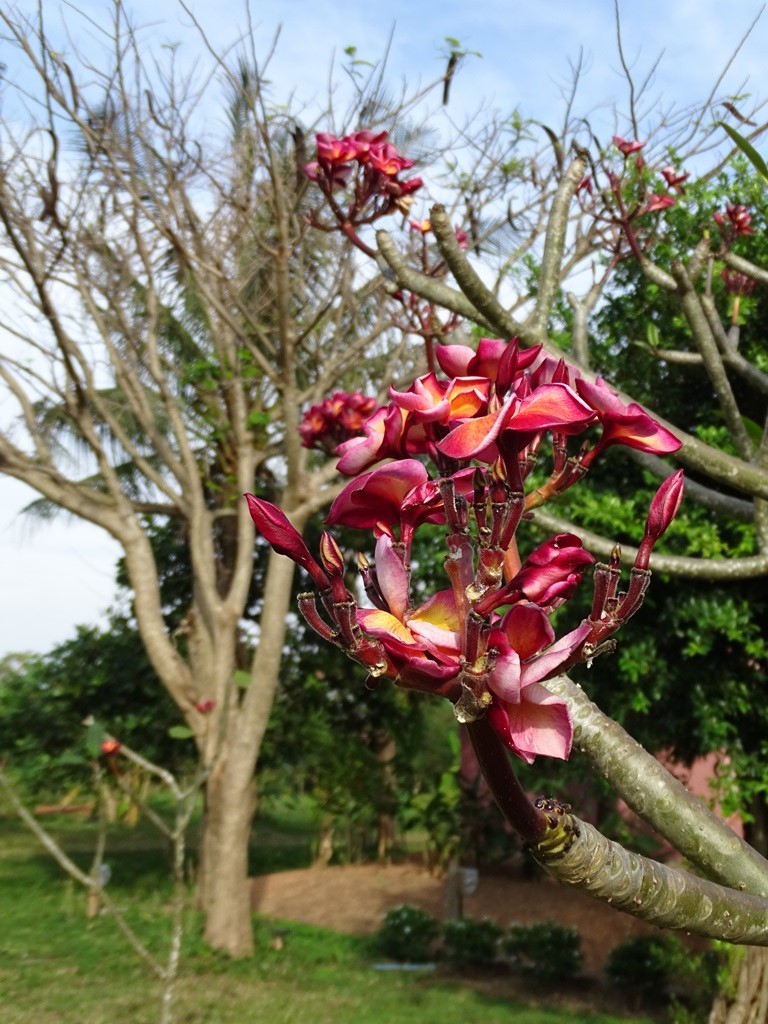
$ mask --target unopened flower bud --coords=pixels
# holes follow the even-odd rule
[[[249,493],[245,495],[251,517],[257,529],[277,553],[289,557],[307,571],[317,586],[322,590],[329,589],[330,580],[312,556],[298,532],[281,510],[271,503],[258,498]]]
[[[338,577],[343,575],[345,568],[343,556],[339,547],[332,535],[327,531],[323,531],[320,541],[320,557],[324,568],[329,575]]]
[[[663,482],[651,502],[643,539],[639,547],[635,563],[636,568],[647,569],[651,552],[655,543],[665,532],[677,513],[682,499],[684,488],[684,477],[683,470],[678,470]]]

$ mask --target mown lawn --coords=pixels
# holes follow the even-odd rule
[[[200,942],[200,917],[193,909],[188,910],[182,964],[176,992],[176,1021],[182,1024],[292,1024],[305,1021],[314,1024],[468,1024],[474,1021],[498,1024],[617,1024],[618,1018],[588,1012],[529,1008],[437,973],[380,972],[372,968],[378,958],[372,941],[286,922],[283,949],[274,949],[275,923],[256,920],[257,955],[251,960],[235,962],[211,952]],[[160,984],[122,938],[110,917],[85,918],[85,896],[35,844],[16,821],[0,819],[0,1005],[4,1024],[155,1024],[159,1018]],[[170,919],[169,888],[163,851],[150,833],[141,828],[115,832],[107,859],[113,869],[109,889],[150,950],[160,958],[166,953]],[[263,870],[301,866],[309,856],[309,838],[299,816],[293,823],[263,823],[259,857]],[[59,818],[48,824],[84,867],[89,863],[90,826]]]

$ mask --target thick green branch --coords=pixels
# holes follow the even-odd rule
[[[669,867],[630,852],[603,836],[596,828],[572,816],[569,807],[555,800],[540,798],[531,804],[519,783],[505,748],[487,719],[481,718],[467,726],[480,766],[503,816],[530,845],[537,860],[558,881],[578,888],[597,899],[660,926],[675,928],[735,943],[768,946],[768,903],[765,899],[768,870],[757,881],[758,896],[747,893],[748,884],[739,877],[736,887],[727,887]],[[649,802],[668,803],[666,793],[661,793],[652,772],[638,776]],[[712,816],[699,804],[695,826],[703,832]],[[682,804],[691,797],[678,782]],[[741,841],[727,829],[737,844]],[[727,865],[720,873],[729,874]],[[657,769],[667,774],[656,761]]]
[[[574,818],[569,825],[576,827],[576,836],[568,846],[555,852],[533,848],[534,856],[550,874],[562,883],[576,887],[594,898],[656,925],[739,944],[768,946],[768,903],[757,897],[718,885],[684,871],[667,866],[630,852],[603,836],[593,826]]]
[[[536,340],[530,331],[526,334],[524,329],[503,307],[493,293],[489,290],[471,265],[465,253],[458,244],[454,230],[442,205],[434,205],[430,212],[430,220],[440,252],[464,295],[471,303],[475,311],[475,319],[480,313],[496,331],[508,338],[519,336],[529,345],[535,344]]]
[[[531,319],[532,334],[541,342],[547,341],[547,330],[553,307],[561,281],[561,271],[569,218],[570,206],[577,189],[584,176],[586,169],[586,160],[579,155],[570,165],[560,181],[553,201],[548,220],[536,299],[535,309]]]
[[[584,753],[598,772],[609,780],[612,787],[630,808],[668,840],[684,857],[711,878],[736,890],[744,890],[762,898],[768,898],[768,862],[713,814],[650,754],[592,702],[580,687],[566,676],[559,676],[543,684],[552,692],[566,701],[573,721],[575,748]],[[768,923],[768,906],[764,912]]]
[[[739,579],[756,578],[768,573],[768,552],[759,555],[727,559],[713,559],[653,553],[649,566],[653,571],[669,573],[679,578],[732,581]],[[607,538],[578,526],[578,533],[585,547],[593,554],[605,560],[609,560],[616,543],[615,539]],[[535,513],[535,521],[545,529],[553,533],[574,532],[574,523],[556,516],[545,510],[537,509]],[[638,548],[621,545],[621,560],[626,565],[633,565]]]
[[[750,460],[754,454],[754,448],[744,426],[743,419],[726,373],[722,358],[706,315],[695,289],[684,266],[678,263],[673,265],[672,271],[679,285],[680,303],[718,400],[725,421],[737,450],[743,459]]]
[[[394,273],[398,285],[465,319],[489,330],[496,330],[498,326],[484,319],[467,297],[435,279],[428,277],[410,267],[387,232],[380,230],[376,234],[378,249],[384,261]]]
[[[743,273],[759,281],[764,284],[768,284],[768,269],[758,266],[733,252],[729,252],[723,256],[723,260],[727,266],[741,273]]]

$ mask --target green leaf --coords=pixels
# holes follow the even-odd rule
[[[756,422],[748,417],[742,416],[741,419],[746,432],[750,439],[756,446],[759,445],[763,434],[763,428]]]
[[[95,758],[99,757],[101,753],[101,745],[107,734],[105,729],[99,722],[93,722],[87,727],[85,735],[85,742],[89,755]]]
[[[765,161],[754,148],[749,141],[729,125],[721,121],[716,121],[715,124],[723,128],[738,148],[742,151],[752,164],[765,184],[768,184],[768,166]]]
[[[168,729],[168,735],[172,738],[182,740],[194,737],[194,732],[188,727],[184,725],[174,725]]]
[[[249,673],[242,670],[238,670],[233,673],[233,680],[238,687],[245,689],[251,684],[251,677]]]

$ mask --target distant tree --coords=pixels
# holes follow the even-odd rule
[[[251,490],[272,497],[299,530],[338,490],[334,460],[301,446],[301,414],[335,390],[375,396],[392,362],[406,368],[415,349],[388,333],[379,275],[361,272],[360,261],[333,236],[309,229],[304,128],[299,117],[269,96],[263,69],[249,56],[230,66],[214,56],[209,74],[182,75],[172,55],[155,65],[119,3],[104,51],[79,58],[16,9],[0,12],[5,48],[27,77],[3,81],[3,174],[0,183],[0,275],[6,294],[0,361],[1,401],[18,416],[0,430],[0,470],[36,488],[43,500],[37,512],[60,508],[102,527],[121,544],[137,627],[150,664],[182,714],[207,770],[200,882],[207,941],[238,956],[253,950],[247,876],[247,842],[256,799],[254,771],[279,680],[294,564],[255,541],[263,569],[254,588],[254,535],[242,494]],[[363,108],[370,123],[389,126],[403,103],[383,100],[379,70],[358,79],[346,122],[354,128]],[[219,132],[211,122],[211,80],[224,81]],[[177,569],[190,575],[183,582],[174,574],[175,551],[158,556],[171,539],[185,548]],[[256,617],[256,632],[243,629],[246,619]],[[398,210],[390,192],[383,208]]]
[[[87,749],[84,722],[91,717],[130,746],[141,746],[151,760],[166,765],[175,772],[195,761],[193,745],[169,736],[168,730],[178,713],[169,695],[163,690],[148,660],[138,633],[126,619],[114,614],[107,629],[79,626],[76,636],[43,655],[28,655],[0,669],[0,752],[31,793],[48,797],[61,796],[65,788],[91,785],[91,752]]]

